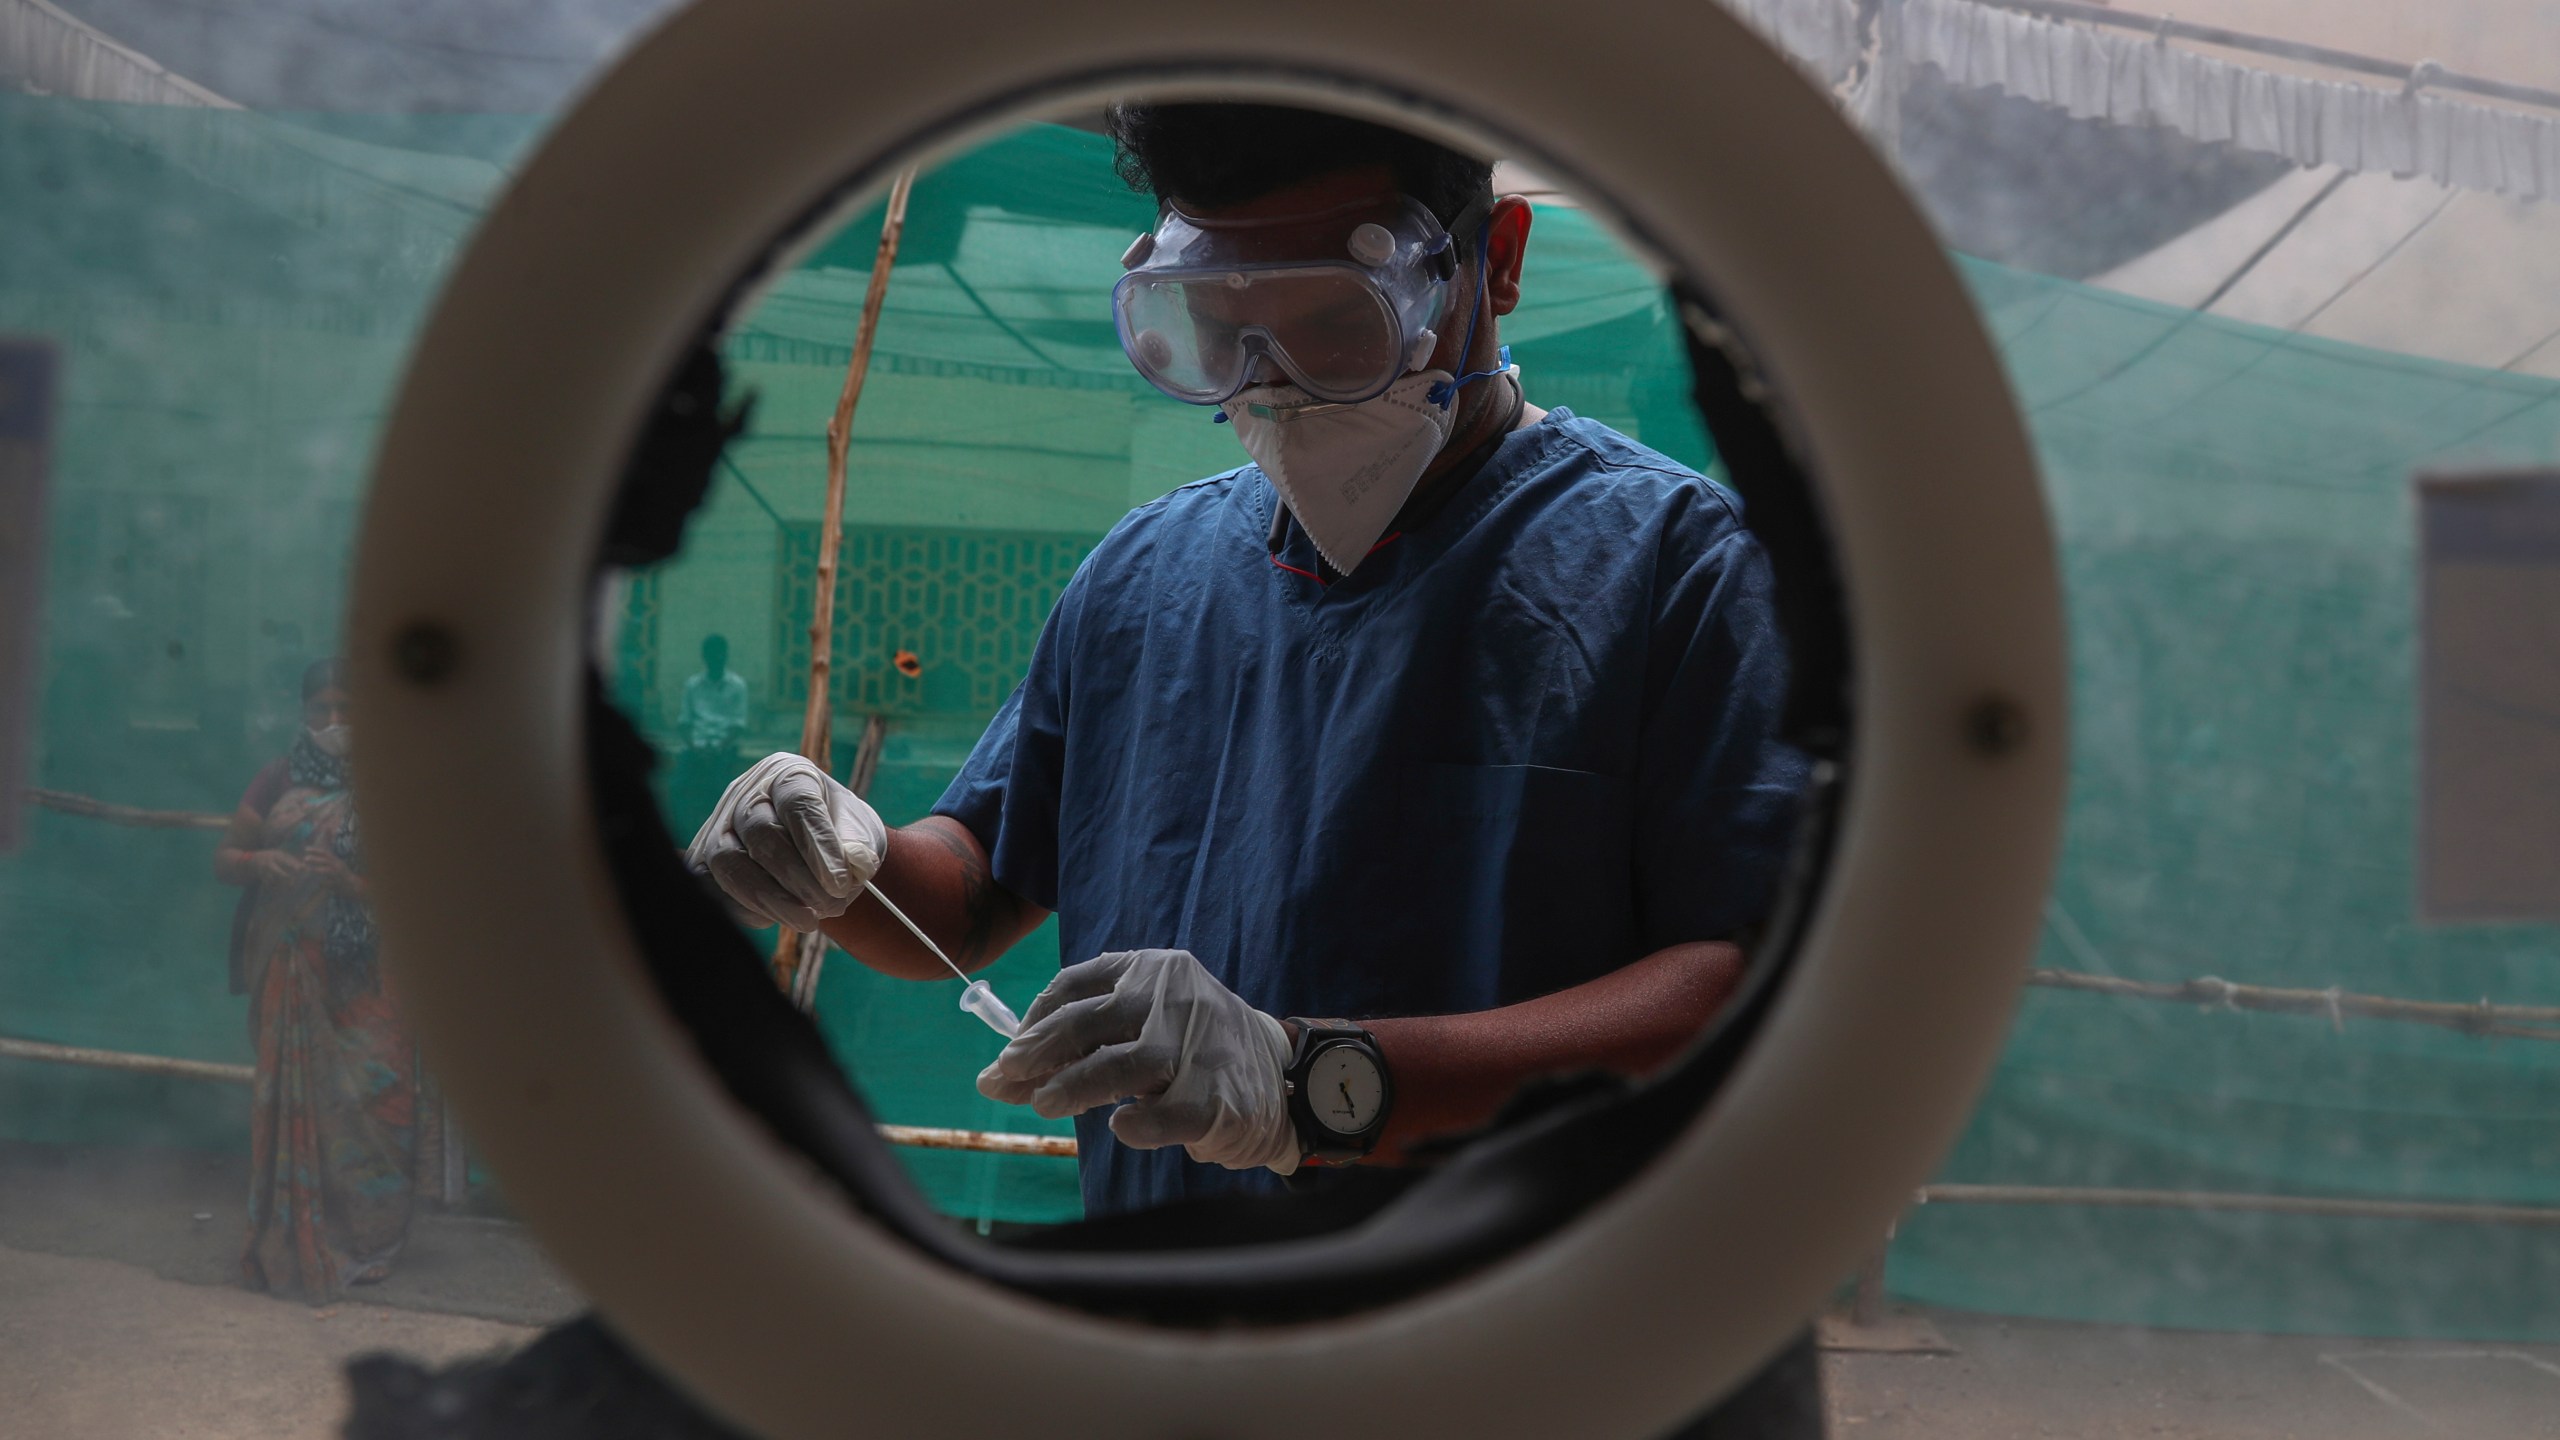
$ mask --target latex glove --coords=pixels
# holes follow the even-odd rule
[[[1297,1167],[1302,1151],[1286,1105],[1284,1078],[1292,1047],[1281,1021],[1253,1008],[1211,975],[1188,951],[1147,950],[1106,954],[1064,969],[1033,1001],[1020,1032],[977,1078],[980,1093],[1003,1103],[1028,1104],[1045,1118],[1061,1118],[1127,1098],[1109,1121],[1114,1135],[1133,1148],[1152,1149],[1180,1143],[1193,1160],[1239,1170],[1262,1167],[1287,1175]]]
[[[772,923],[805,933],[847,910],[880,866],[887,844],[887,829],[871,806],[802,755],[777,751],[733,780],[692,841],[685,860],[694,873],[708,875],[753,924]]]

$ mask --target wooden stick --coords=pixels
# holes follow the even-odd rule
[[[1043,1135],[880,1124],[876,1129],[887,1143],[913,1147],[962,1150],[1001,1154],[1074,1158],[1078,1152],[1076,1137],[1069,1135]]]
[[[832,624],[851,428],[867,375],[888,283],[901,238],[915,172],[911,168],[896,175],[887,198],[883,224],[842,388],[826,431],[827,453],[826,491],[820,531],[811,628],[811,684],[803,731],[802,753],[832,773],[830,701]]]
[[[2507,1224],[2539,1227],[2560,1226],[2560,1207],[2409,1201],[2208,1191],[2181,1191],[2114,1188],[1964,1184],[1935,1184],[1923,1187],[1914,1198],[1922,1205],[1950,1203],[2098,1206],[2287,1214],[2340,1217]]]
[[[777,958],[784,966],[776,977],[784,984],[787,996],[795,1007],[805,1013],[814,1012],[816,995],[825,957],[826,938],[823,931],[813,931],[800,934],[786,934],[777,945]]]
[[[29,804],[63,813],[97,819],[110,823],[141,828],[195,829],[217,831],[227,829],[229,816],[196,812],[146,809],[103,801],[75,793],[30,787],[22,792]]]
[[[2289,989],[2240,984],[2209,976],[2174,984],[2139,981],[2072,971],[2037,969],[2028,976],[2029,985],[2176,1003],[2327,1017],[2340,1024],[2347,1015],[2434,1025],[2478,1036],[2560,1041],[2560,1007],[2428,1002],[2331,990]]]
[[[255,1078],[254,1066],[182,1059],[0,1038],[0,1058],[20,1059],[238,1084],[252,1084]],[[880,1124],[875,1129],[887,1143],[911,1147],[974,1151],[986,1153],[1074,1158],[1078,1150],[1074,1136],[1049,1135]],[[458,1160],[462,1153],[457,1142],[448,1139],[448,1166]],[[458,1198],[458,1185],[448,1169],[447,1197]],[[455,1134],[448,1105],[446,1126],[448,1138]]]
[[[866,798],[876,775],[885,744],[887,717],[879,713],[867,717],[846,782],[856,795]]]
[[[251,1065],[189,1060],[12,1039],[0,1038],[0,1058],[35,1060],[123,1071],[240,1084],[252,1084],[256,1074]]]
[[[2560,1207],[2178,1190],[1943,1183],[1923,1187],[1913,1198],[1920,1204],[2090,1205],[2126,1208],[2180,1209],[2560,1227]],[[0,1056],[244,1084],[255,1078],[252,1066],[188,1060],[0,1038]],[[877,1129],[884,1140],[897,1145],[1019,1155],[1071,1157],[1077,1153],[1075,1137],[880,1124]]]
[[[815,931],[798,937],[798,952],[788,992],[793,1004],[804,1012],[813,1011],[826,955],[825,938]],[[848,774],[847,785],[858,797],[867,798],[885,742],[886,716],[875,714],[868,716]]]
[[[889,278],[899,246],[915,172],[912,168],[900,171],[893,180],[886,201],[883,223],[842,388],[826,431],[827,455],[826,485],[813,590],[813,613],[810,629],[809,690],[803,723],[801,753],[832,775],[831,655],[833,610],[840,548],[850,431],[868,370]],[[802,970],[823,954],[824,935],[816,930],[802,937],[786,929],[778,937],[771,961],[777,983],[797,1000],[814,998],[799,981]]]

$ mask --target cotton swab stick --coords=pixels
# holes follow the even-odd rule
[[[928,950],[958,977],[967,982],[968,976],[941,949],[936,942],[870,882],[866,881],[864,887],[882,906]]]
[[[1008,1039],[1019,1033],[1020,1021],[984,980],[971,980],[923,930],[871,883],[866,880],[864,888],[929,951],[967,985],[959,1006]]]

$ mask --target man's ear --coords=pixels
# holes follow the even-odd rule
[[[1506,315],[1515,309],[1520,299],[1520,281],[1532,217],[1531,207],[1525,199],[1512,195],[1498,198],[1490,214],[1486,254],[1487,268],[1486,289],[1494,316]]]

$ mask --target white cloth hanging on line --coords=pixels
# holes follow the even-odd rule
[[[1862,46],[1856,0],[1718,0],[1721,5],[1785,53],[1825,89],[1832,89],[1848,76],[1858,60]]]
[[[0,81],[44,94],[80,99],[232,109],[235,103],[177,75],[44,0],[0,0]]]
[[[2406,177],[2420,174],[2443,184],[2526,199],[2560,198],[2560,117],[2492,108],[2412,89],[2397,91],[2255,69],[2142,36],[2029,15],[1969,0],[1890,0],[1884,46],[1895,64],[1933,66],[1958,86],[1996,89],[2085,118],[2166,126],[2199,141],[2222,142],[2312,165]]]

